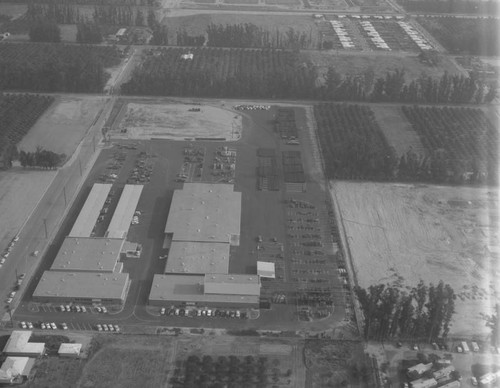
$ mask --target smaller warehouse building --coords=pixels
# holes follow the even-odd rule
[[[125,302],[130,286],[129,273],[76,272],[56,271],[45,271],[42,276],[33,294],[33,300],[38,302],[47,303],[98,303],[121,304]]]
[[[81,238],[67,237],[64,241],[52,265],[51,270],[58,271],[83,272],[119,272],[122,267],[117,265],[125,240],[121,239],[99,238]]]
[[[29,357],[37,357],[43,355],[45,350],[45,343],[28,342],[32,335],[32,331],[24,331],[13,331],[8,340],[3,350],[4,354],[8,356]]]
[[[104,205],[112,186],[111,184],[103,184],[95,183],[93,186],[77,218],[69,235],[71,237],[90,237],[99,216],[101,210]]]
[[[193,305],[211,307],[242,308],[256,308],[259,306],[260,290],[260,283],[258,277],[254,275],[231,275],[208,274],[204,275],[155,275],[149,298],[149,304],[158,306],[179,305]],[[233,277],[227,281],[226,277]]]
[[[35,362],[35,358],[23,357],[7,357],[3,363],[0,369],[0,384],[17,384],[21,383],[29,376],[30,372],[33,367]]]
[[[260,278],[264,278],[275,279],[275,265],[273,262],[269,262],[257,261],[257,274]]]
[[[125,185],[116,208],[114,212],[105,236],[109,238],[117,238],[121,239],[126,237],[129,229],[141,195],[144,185]]]
[[[61,343],[61,344],[58,351],[58,355],[62,357],[67,357],[74,358],[79,357],[81,352],[82,344],[78,343]]]

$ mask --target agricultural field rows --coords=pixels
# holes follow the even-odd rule
[[[402,110],[419,136],[428,153],[434,155],[434,164],[430,166],[434,180],[445,181],[451,179],[463,183],[470,181],[496,184],[498,177],[498,151],[499,143],[498,132],[488,119],[482,110],[470,108],[431,107],[403,106]]]
[[[109,46],[87,46],[40,44],[18,44],[6,43],[0,45],[0,90],[14,89],[18,90],[76,92],[100,92],[105,84],[108,76],[104,69],[118,64],[121,59],[121,52],[118,48]]]

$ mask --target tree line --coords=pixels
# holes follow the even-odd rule
[[[464,13],[475,14],[496,15],[500,12],[500,8],[498,2],[490,0],[486,1],[464,0],[442,0],[438,1],[432,0],[398,0],[398,3],[402,5],[406,10],[410,12],[414,11],[418,12],[441,13]]]
[[[34,152],[19,151],[19,161],[22,167],[37,167],[45,169],[53,169],[58,167],[66,158],[66,154],[58,154],[51,151],[46,150],[38,146]]]
[[[277,28],[274,33],[268,30],[251,23],[237,24],[215,24],[211,23],[207,28],[208,41],[207,45],[211,47],[228,47],[251,48],[271,48],[294,49],[304,49],[311,48],[313,44],[312,33],[311,29],[309,33],[297,31],[291,26],[284,34]]]
[[[451,321],[455,312],[455,302],[456,296],[451,286],[440,281],[437,285],[431,284],[427,285],[421,280],[416,287],[412,288],[410,292],[401,291],[398,287],[382,284],[371,286],[367,289],[356,287],[355,292],[364,316],[363,333],[365,339],[381,340],[400,337],[424,340],[431,342],[440,337],[446,337],[449,333]]]

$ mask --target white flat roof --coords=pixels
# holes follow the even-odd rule
[[[65,298],[72,299],[76,298],[89,299],[125,299],[129,280],[129,273],[113,273],[79,272],[45,271],[42,276],[33,294],[33,298]]]
[[[204,280],[204,290],[205,294],[216,294],[239,295],[249,295],[260,296],[260,283],[258,275],[227,274],[206,274]]]
[[[64,241],[51,267],[51,270],[64,271],[113,272],[114,273],[125,239],[98,238],[83,238],[67,237]]]
[[[79,355],[81,351],[82,345],[83,344],[77,343],[61,343],[58,352],[59,355]]]
[[[257,274],[261,277],[271,278],[275,279],[275,264],[271,262],[269,262],[257,261]]]
[[[206,294],[204,291],[204,275],[164,275],[156,274],[154,277],[149,297],[149,301],[179,303],[183,302],[206,303],[212,303],[259,304],[259,296],[255,295],[216,294]]]
[[[173,241],[220,242],[231,242],[231,236],[240,236],[241,204],[241,192],[233,192],[233,185],[227,184],[184,183],[183,189],[174,191],[169,213],[164,233],[173,233]]]
[[[18,330],[12,332],[3,350],[4,353],[8,355],[11,354],[31,354],[35,356],[42,354],[45,348],[45,344],[43,343],[28,342],[32,335],[32,331],[16,331]]]
[[[30,365],[30,357],[20,357],[10,356],[5,359],[0,369],[0,382],[9,382],[14,379],[18,376],[27,376],[31,368]],[[33,361],[31,364],[34,364],[34,359]]]
[[[229,243],[186,242],[184,241],[173,241],[170,247],[166,266],[165,273],[190,273],[194,274],[217,273],[228,273],[229,265],[229,259],[230,247]]]
[[[143,189],[144,185],[125,185],[114,213],[106,233],[106,237],[113,238],[124,238],[128,231]]]
[[[111,184],[105,184],[96,183],[93,186],[84,205],[81,210],[74,224],[69,236],[74,237],[90,237],[92,231],[99,216],[100,211],[104,205],[112,186]]]

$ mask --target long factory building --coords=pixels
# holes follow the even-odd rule
[[[130,285],[130,279],[128,273],[122,273],[123,263],[119,261],[131,245],[125,239],[142,191],[143,185],[125,185],[116,208],[106,232],[106,237],[92,237],[92,232],[102,209],[111,190],[111,185],[95,184],[89,194],[86,201],[79,214],[70,234],[64,241],[55,258],[50,270],[44,272],[33,294],[33,300],[41,302],[68,303],[100,303],[121,304],[125,302]]]
[[[183,190],[175,190],[165,228],[167,239],[171,241],[164,274],[155,274],[149,298],[149,305],[165,306],[182,304],[202,306],[239,307],[258,307],[260,295],[260,280],[258,275],[229,274],[229,260],[231,247],[239,246],[241,214],[241,192],[235,192],[232,184],[184,183]]]

